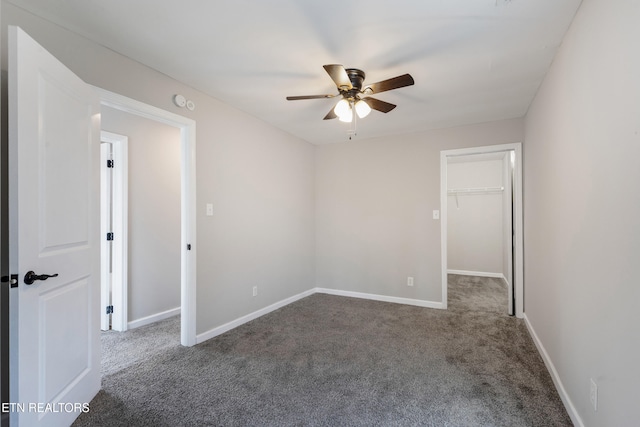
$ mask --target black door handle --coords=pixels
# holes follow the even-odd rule
[[[28,271],[25,275],[24,280],[25,285],[30,285],[34,283],[34,281],[39,280],[46,280],[51,277],[56,277],[59,275],[57,274],[49,275],[45,274],[41,275],[37,275],[32,271]]]

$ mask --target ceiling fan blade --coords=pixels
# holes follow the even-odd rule
[[[371,93],[378,93],[412,85],[415,83],[414,80],[410,74],[405,74],[400,76],[374,83],[366,86],[362,92],[366,94]]]
[[[315,99],[332,98],[337,96],[340,94],[335,94],[337,95],[319,95],[299,96],[287,96],[286,99],[291,101],[292,100],[296,100]]]
[[[334,111],[335,107],[332,107],[332,108],[323,119],[323,120],[327,120],[334,119],[338,117]]]
[[[338,88],[346,90],[351,90],[353,87],[350,80],[348,75],[345,69],[342,65],[338,64],[330,64],[328,65],[324,65],[323,67],[335,83]]]
[[[384,113],[387,113],[393,110],[396,106],[397,105],[393,104],[373,98],[369,97],[367,97],[363,99],[371,108]]]

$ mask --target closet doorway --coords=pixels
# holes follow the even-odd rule
[[[506,312],[517,317],[523,317],[522,219],[521,172],[521,144],[507,144],[493,146],[441,151],[441,190],[442,282],[443,306],[447,307],[448,274],[455,274],[496,278],[504,283],[508,293]]]

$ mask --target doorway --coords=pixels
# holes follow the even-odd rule
[[[441,218],[442,284],[443,306],[447,307],[448,273],[467,274],[504,279],[507,284],[509,305],[506,310],[517,317],[523,317],[524,310],[523,285],[522,226],[522,174],[521,143],[441,151]],[[451,253],[464,252],[459,242],[450,240],[449,222],[460,221],[458,217],[464,218],[464,211],[456,211],[462,206],[468,207],[466,229],[460,232],[475,235],[476,241],[472,244],[494,246],[482,252],[481,260],[465,260],[466,264],[456,259],[449,259]],[[485,179],[489,179],[476,185],[468,185],[468,175],[481,169],[493,168],[490,173],[484,172]],[[484,197],[490,204],[484,203],[481,213],[478,209],[479,197]],[[476,161],[476,166],[466,167],[465,163]],[[493,236],[486,235],[492,227],[496,230]],[[500,220],[497,224],[489,224],[497,218]],[[454,170],[458,170],[458,175],[450,175]],[[493,175],[493,180],[485,177]],[[473,218],[477,212],[481,215]],[[460,265],[467,267],[460,269]]]
[[[112,284],[113,301],[103,305],[109,309],[102,312],[103,317],[112,317],[112,330],[123,331],[153,323],[180,314],[180,134],[178,128],[104,106],[101,110],[102,144],[106,158],[101,162],[104,196],[101,210],[106,224],[104,245],[102,266],[107,270],[113,270],[111,276],[103,274],[104,289]],[[109,191],[110,176],[113,180],[113,191]],[[107,207],[113,198],[113,210]],[[114,256],[109,260],[110,249]]]
[[[195,172],[195,121],[99,88],[95,88],[99,95],[102,107],[107,107],[170,126],[178,129],[180,137],[180,146],[179,150],[180,164],[180,266],[179,280],[180,284],[180,341],[182,345],[187,346],[195,345],[196,341],[195,308],[196,310],[195,297],[196,245]],[[120,296],[122,307],[128,307],[125,301],[128,293],[124,290]],[[128,323],[125,316],[121,326],[125,331]],[[120,310],[120,315],[126,314],[126,310]]]

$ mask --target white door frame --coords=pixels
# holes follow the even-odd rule
[[[109,170],[105,164],[111,157],[110,144],[106,144],[101,139],[100,150],[100,256],[101,260],[100,271],[100,320],[101,330],[108,330],[110,325],[109,316],[106,312],[105,307],[110,304],[111,274],[109,270],[110,259],[109,254],[109,242],[106,241],[105,236],[110,229],[110,224],[111,202],[110,198],[111,190],[111,175]]]
[[[197,257],[196,230],[196,121],[103,89],[95,87],[100,97],[101,105],[112,108],[172,126],[180,129],[181,195],[181,344],[185,346],[192,346],[196,344],[196,261]]]
[[[448,150],[441,151],[440,158],[441,186],[440,190],[441,198],[441,248],[442,268],[441,272],[442,278],[442,307],[447,309],[447,268],[448,264],[447,257],[447,215],[448,211],[447,174],[447,158],[450,157],[510,151],[515,152],[514,176],[513,188],[514,192],[514,205],[515,211],[513,227],[515,228],[515,257],[514,261],[515,267],[514,271],[515,315],[521,319],[524,315],[523,252],[523,220],[522,187],[522,147],[521,143],[496,145]]]
[[[111,144],[112,148],[111,158],[114,162],[115,167],[111,171],[112,175],[111,188],[113,196],[110,207],[105,194],[101,194],[102,198],[101,212],[102,222],[102,240],[101,267],[102,271],[101,298],[101,323],[103,331],[109,329],[109,319],[105,309],[109,302],[109,291],[111,290],[111,305],[119,308],[112,313],[111,329],[118,331],[126,331],[128,323],[128,168],[128,137],[110,132],[101,131],[101,142]],[[108,208],[117,215],[111,215],[112,221],[111,229],[107,229],[109,225],[105,223],[108,213]],[[108,254],[108,244],[112,247],[111,257],[112,273],[108,272],[109,259]],[[106,239],[106,232],[114,232],[115,239],[109,243]],[[106,164],[102,158],[101,170],[105,172],[100,178],[106,180]],[[103,193],[108,190],[103,180],[101,184]]]
[[[503,236],[503,248],[508,250],[509,255],[507,258],[507,273],[508,297],[509,315],[515,315],[515,302],[513,298],[514,281],[513,266],[514,250],[513,239],[513,208],[514,204],[513,191],[513,174],[512,153],[515,159],[515,151],[510,151],[504,153],[503,162],[503,181],[504,185],[503,202],[503,227],[506,221],[509,229],[508,235]],[[507,203],[504,203],[505,198]]]

